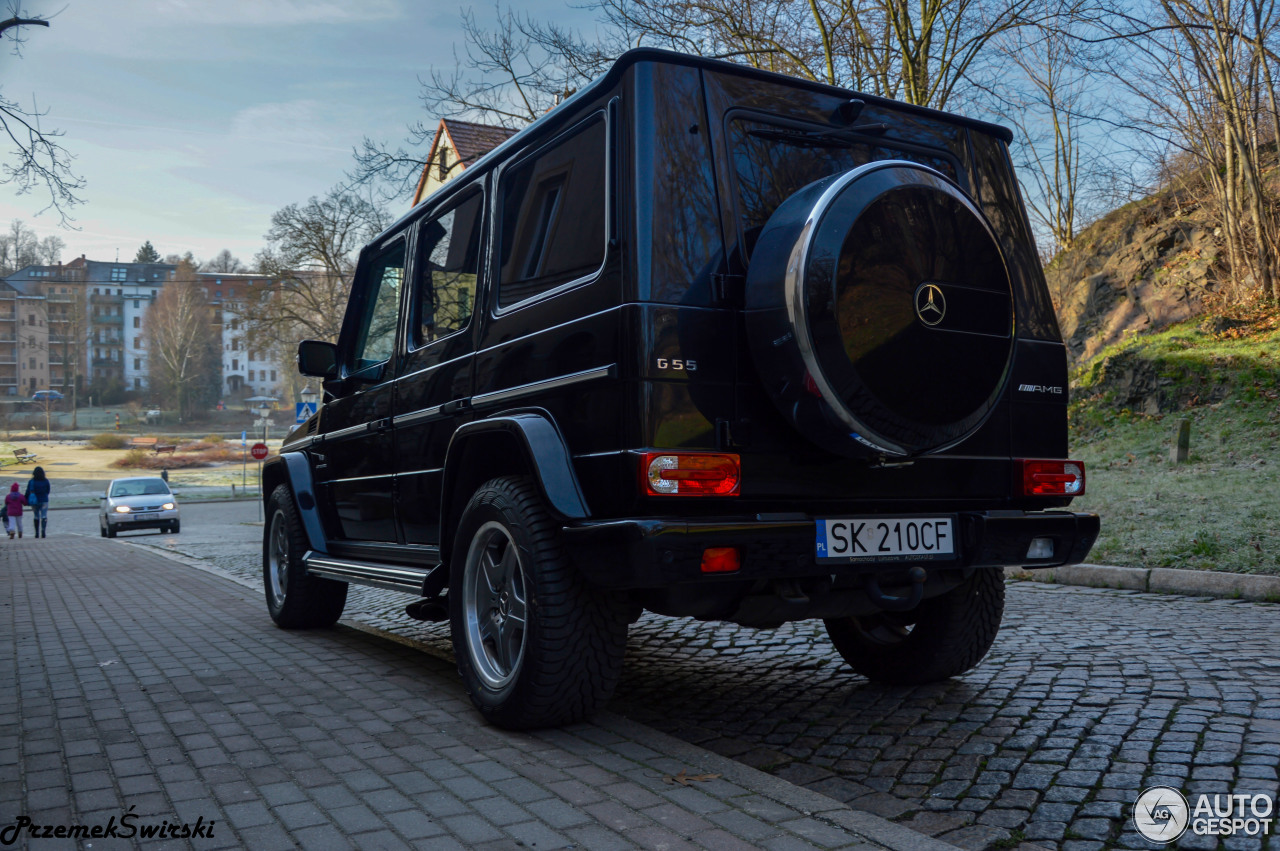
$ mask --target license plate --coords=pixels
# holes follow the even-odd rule
[[[857,562],[862,561],[913,561],[951,560],[956,557],[954,519],[948,516],[918,517],[888,517],[819,519],[816,524],[816,556],[819,561]]]
[[[158,512],[153,512],[151,513],[141,513],[133,515],[135,520],[141,521],[158,519]]]

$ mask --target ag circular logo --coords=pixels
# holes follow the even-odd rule
[[[915,294],[915,309],[918,316],[923,323],[929,326],[936,326],[944,319],[946,312],[946,301],[941,289],[936,284],[926,283],[918,287]]]
[[[1178,791],[1168,786],[1154,786],[1143,791],[1136,801],[1133,811],[1133,822],[1138,832],[1147,840],[1157,843],[1169,843],[1178,840],[1186,830],[1190,819],[1190,810],[1186,798]]]

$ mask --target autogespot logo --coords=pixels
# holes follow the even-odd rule
[[[1178,791],[1168,786],[1154,786],[1143,791],[1136,801],[1133,812],[1133,821],[1138,832],[1147,840],[1158,843],[1169,843],[1178,840],[1186,830],[1190,820],[1190,811],[1186,798]]]

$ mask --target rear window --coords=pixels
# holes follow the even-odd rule
[[[737,187],[738,214],[741,238],[748,257],[760,229],[780,204],[801,188],[820,179],[845,172],[870,162],[893,159],[911,161],[934,168],[958,183],[956,164],[946,155],[865,138],[830,134],[831,128],[740,118],[728,121],[729,141]]]
[[[501,183],[501,231],[498,299],[500,308],[510,306],[597,271],[603,263],[605,251],[606,192],[606,136],[603,116],[588,120],[568,135],[506,172]]]

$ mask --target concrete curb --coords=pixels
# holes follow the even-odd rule
[[[1134,591],[1272,602],[1280,602],[1280,576],[1272,576],[1164,568],[1141,568],[1081,564],[1031,571],[1016,567],[1005,568],[1005,576],[1010,578],[1040,582]]]
[[[639,742],[655,751],[720,775],[731,782],[818,819],[828,821],[896,851],[952,851],[957,847],[870,813],[854,809],[839,801],[671,736],[617,714],[605,711],[593,718],[592,723],[625,738]]]

